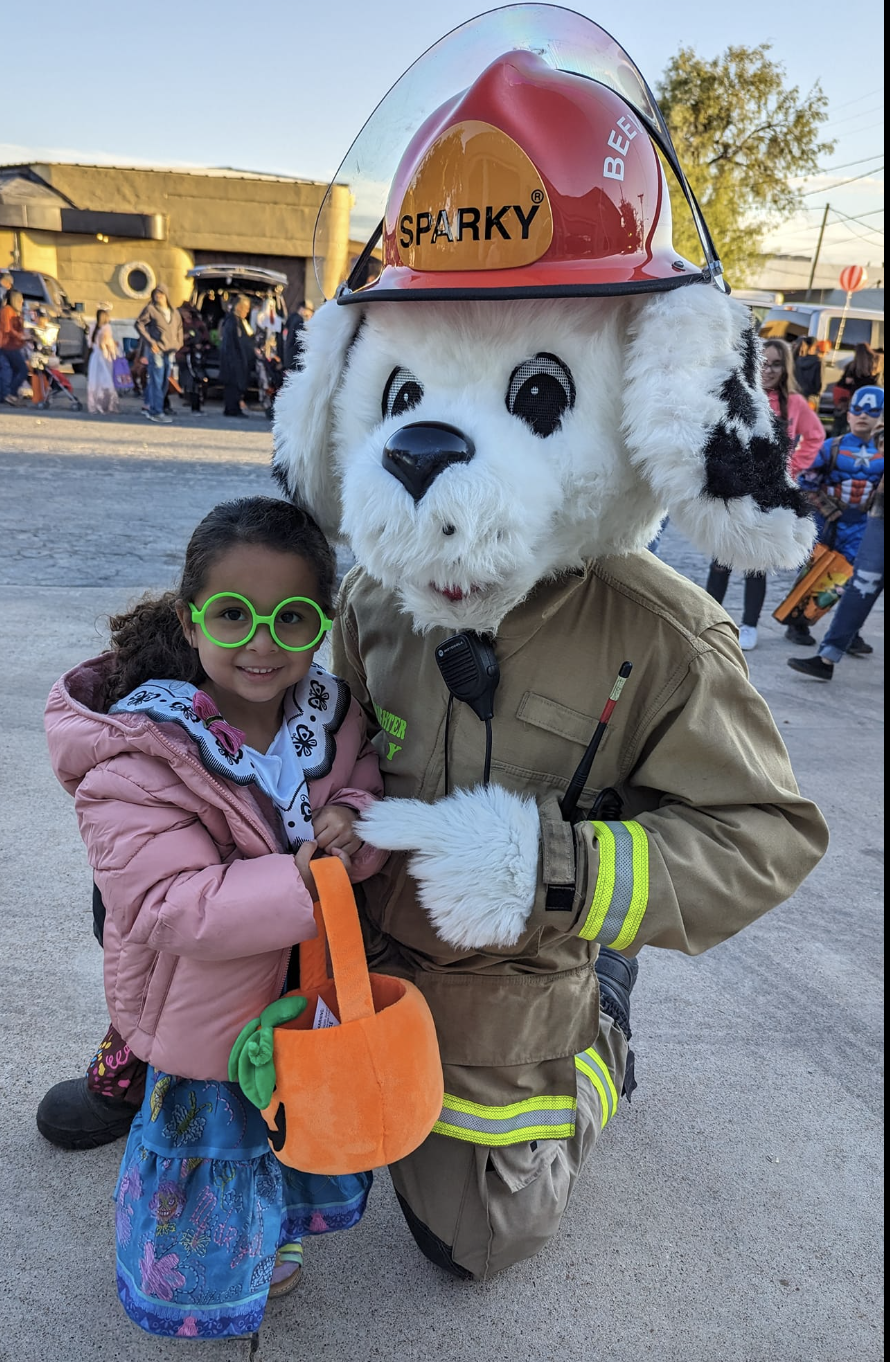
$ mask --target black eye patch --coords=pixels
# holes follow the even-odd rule
[[[424,389],[418,378],[406,367],[398,366],[391,373],[385,386],[382,398],[381,407],[383,417],[398,416],[403,414],[419,404],[424,394]]]
[[[565,413],[574,406],[576,395],[575,384],[570,370],[556,355],[540,353],[516,367],[511,375],[505,400],[508,411],[529,426],[533,433],[542,438],[552,435],[560,426]]]

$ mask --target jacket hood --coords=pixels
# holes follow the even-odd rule
[[[197,759],[191,739],[173,723],[160,726],[146,715],[135,713],[106,714],[100,708],[106,679],[112,664],[112,653],[106,653],[77,665],[58,680],[49,694],[44,719],[51,763],[56,777],[72,796],[86,774],[96,766],[119,755],[135,751],[162,758],[179,770],[194,768]]]

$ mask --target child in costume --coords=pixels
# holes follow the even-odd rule
[[[107,913],[104,930],[106,996],[119,1040],[148,1065],[145,1099],[131,1129],[116,1190],[118,1290],[128,1316],[151,1334],[204,1339],[250,1335],[259,1327],[269,1295],[285,1294],[300,1277],[301,1236],[349,1228],[363,1215],[372,1176],[326,1177],[304,1174],[277,1163],[261,1115],[227,1079],[229,1052],[242,1027],[286,989],[291,947],[315,935],[311,857],[319,851],[340,858],[355,882],[377,871],[385,855],[362,845],[354,821],[382,792],[377,759],[366,738],[363,716],[346,685],[314,663],[314,654],[329,629],[336,560],[312,517],[281,501],[263,496],[217,505],[191,535],[179,588],[112,619],[112,650],[73,669],[51,690],[45,722],[55,773],[75,799],[80,829]]]
[[[849,409],[849,430],[846,435],[826,440],[816,458],[798,476],[798,484],[814,498],[818,541],[837,551],[852,565],[856,559],[866,527],[869,501],[884,471],[883,453],[878,453],[874,443],[874,433],[883,421],[883,390],[876,386],[865,386],[855,391]],[[791,622],[786,629],[787,639],[797,644],[811,645],[816,643],[805,620]]]

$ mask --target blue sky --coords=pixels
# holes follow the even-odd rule
[[[0,163],[54,155],[70,160],[231,166],[328,180],[373,106],[412,61],[447,30],[484,9],[486,0],[369,4],[354,0],[266,0],[251,5],[231,0],[138,0],[89,0],[86,6],[43,0],[36,29],[24,20],[6,33]],[[577,0],[572,7],[596,20],[622,43],[653,87],[678,47],[689,46],[711,58],[731,44],[772,43],[772,54],[804,95],[818,80],[830,101],[825,135],[838,141],[821,174],[805,184],[807,211],[771,239],[778,249],[810,253],[826,201],[833,207],[822,258],[871,265],[871,279],[883,274],[883,22],[879,9],[856,26],[857,38],[847,31],[836,0],[749,0],[734,6],[644,1],[642,9]]]

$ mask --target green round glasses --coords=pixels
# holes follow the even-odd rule
[[[199,608],[189,601],[192,622],[199,625],[206,638],[221,648],[239,648],[251,640],[260,624],[267,625],[274,642],[284,650],[296,652],[304,651],[316,646],[333,624],[318,604],[309,598],[293,597],[282,601],[270,615],[260,615],[247,598],[237,593],[224,592],[213,595]]]

